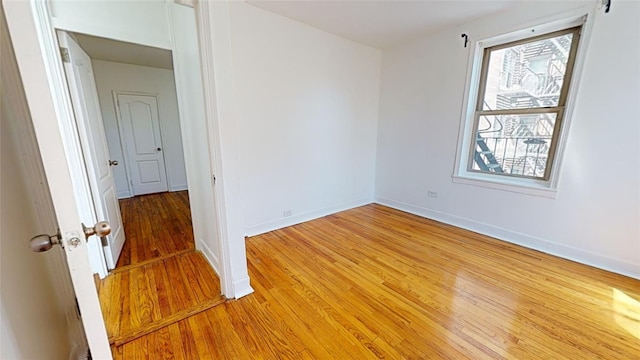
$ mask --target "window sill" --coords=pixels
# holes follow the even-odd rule
[[[502,179],[500,176],[465,173],[463,174],[454,174],[452,177],[452,181],[456,183],[476,186],[528,195],[555,199],[557,195],[557,188],[552,187],[545,182],[518,178],[510,178]]]

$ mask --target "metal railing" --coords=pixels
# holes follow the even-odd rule
[[[525,176],[540,177],[544,176],[549,151],[549,147],[551,140],[551,136],[528,136],[524,137],[500,136],[488,136],[490,137],[479,136],[476,141],[476,162],[480,168],[479,170],[490,171],[507,174]]]

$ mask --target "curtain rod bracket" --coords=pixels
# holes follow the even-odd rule
[[[461,33],[461,38],[464,38],[464,47],[466,48],[469,41],[468,36],[467,34],[463,33],[462,35]]]

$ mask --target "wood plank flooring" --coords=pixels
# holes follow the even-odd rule
[[[195,249],[188,195],[188,191],[181,191],[146,195],[120,200],[120,207],[126,238],[120,257],[117,263],[116,268],[146,261],[189,249]]]
[[[226,299],[221,295],[219,279],[202,254],[194,249],[191,220],[187,192],[165,193],[148,195],[122,200],[120,204],[123,217],[126,242],[117,268],[112,271],[108,277],[100,281],[98,288],[99,297],[110,343],[117,347],[223,303]]]
[[[640,281],[540,253],[378,205],[369,205],[247,239],[249,269],[255,293],[205,311],[114,349],[115,359],[473,359],[640,359]]]
[[[120,345],[151,331],[182,319],[226,301],[221,295],[218,277],[200,252],[194,251],[188,253],[170,257],[141,266],[134,267],[126,271],[114,273],[101,281],[99,296],[110,342]]]

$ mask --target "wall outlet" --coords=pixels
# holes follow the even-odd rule
[[[429,198],[430,197],[436,198],[438,197],[438,193],[435,191],[428,190],[427,194]]]
[[[283,217],[287,217],[292,215],[292,211],[290,210],[286,210],[284,211],[283,212]]]

